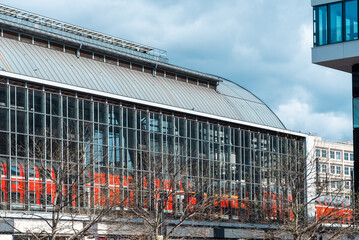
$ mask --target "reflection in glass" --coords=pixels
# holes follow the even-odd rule
[[[353,128],[359,128],[359,98],[353,98]]]
[[[345,1],[345,40],[354,40],[358,39],[358,21],[357,4],[357,0],[353,0],[349,1]]]
[[[335,3],[337,4],[333,4],[329,5],[330,13],[330,43],[342,42],[342,3]]]

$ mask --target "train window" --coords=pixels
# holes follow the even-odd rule
[[[37,203],[36,198],[37,200],[36,195],[35,193],[30,193],[32,194],[28,194],[30,195],[29,198],[29,202],[32,204],[36,204]]]
[[[36,178],[36,171],[34,167],[29,167],[29,172],[28,170],[29,176],[29,178]]]
[[[19,166],[11,166],[11,176],[15,176],[20,177],[20,170]]]
[[[6,175],[7,175],[5,172],[3,168],[3,164],[1,164],[0,167],[0,172],[1,176]]]
[[[11,199],[13,203],[21,203],[21,193],[19,192],[11,192]]]

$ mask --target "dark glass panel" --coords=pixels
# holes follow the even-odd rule
[[[43,135],[44,133],[44,116],[40,114],[35,114],[35,134],[38,135]]]
[[[10,121],[10,122],[14,124],[11,124],[11,132],[16,132],[15,127],[16,127],[15,120],[16,120],[15,117],[15,111],[13,110],[11,110]]]
[[[34,134],[34,125],[33,127],[34,122],[34,118],[33,115],[34,117],[33,113],[29,113],[29,133],[30,135]]]
[[[328,43],[327,38],[328,25],[327,20],[327,7],[325,4],[324,6],[320,6],[316,8],[316,12],[317,16],[316,20],[317,20],[316,26],[317,36],[317,44],[319,45],[323,45]]]
[[[136,110],[130,109],[128,109],[128,127],[131,128],[135,128],[136,126],[135,118]]]
[[[107,120],[108,116],[106,116],[106,106],[107,108],[106,104],[102,103],[99,103],[99,122],[102,123],[106,123],[106,118]]]
[[[185,128],[186,120],[182,118],[180,118],[179,121],[178,130],[179,128],[178,132],[179,130],[179,135],[184,137],[185,136],[186,136]]]
[[[15,134],[11,134],[10,137],[11,138],[10,142],[11,140],[10,144],[11,142],[10,149],[11,155],[16,156],[16,151],[17,153],[16,148],[17,150],[16,136]]]
[[[60,111],[59,113],[60,107],[60,99],[59,95],[53,94],[52,95],[52,100],[51,98],[52,104],[52,114],[55,115],[60,115]]]
[[[26,136],[21,134],[17,134],[17,155],[20,156],[25,157],[26,155],[26,149],[27,151],[26,146],[27,148],[26,143]]]
[[[51,99],[50,101],[51,96],[48,92],[46,95],[46,112],[47,114],[51,114],[51,110],[50,112],[51,106]]]
[[[358,15],[357,0],[353,0],[349,1],[345,1],[345,39],[346,41],[359,39],[358,38]]]
[[[90,121],[91,119],[91,102],[86,100],[82,100],[84,101],[84,119]],[[70,105],[70,101],[69,99],[69,103]]]
[[[77,117],[76,116],[76,99],[69,97],[68,98],[68,117],[73,118]]]
[[[94,102],[94,122],[98,122],[99,121],[98,116],[99,107],[98,106],[99,103],[98,102]]]
[[[5,84],[1,84],[0,82],[0,106],[8,106],[7,101],[7,86]]]
[[[16,107],[15,104],[15,88],[16,87],[12,86],[10,88],[10,106],[12,107]]]
[[[45,128],[46,132],[46,136],[49,137],[51,136],[52,129],[51,128],[51,123],[50,118],[51,120],[50,116],[46,116],[46,130]]]
[[[28,90],[28,110],[30,111],[34,111],[34,107],[33,96],[33,90]]]
[[[119,125],[121,124],[120,117],[121,112],[119,111],[121,110],[119,106],[114,106],[113,109],[113,123],[111,123],[115,125]]]
[[[128,132],[128,147],[134,149],[136,148],[136,140],[135,142],[136,134],[136,130],[129,129]]]
[[[4,143],[5,144],[0,144],[0,154],[8,154],[8,148],[7,150],[8,144],[8,140],[9,142],[8,135],[9,134],[2,132],[0,132],[0,142]]]
[[[17,111],[17,132],[20,133],[25,133],[26,131],[26,113],[22,111]]]
[[[43,95],[42,92],[38,91],[35,90],[34,93],[34,101],[35,111],[38,112],[43,112],[42,105],[42,99]]]
[[[68,139],[71,140],[76,140],[78,136],[77,133],[78,135],[77,128],[77,121],[75,120],[70,120],[72,119],[68,120],[68,132],[69,134]]]
[[[353,128],[359,128],[359,98],[353,98]]]
[[[197,122],[193,121],[189,121],[191,122],[191,138],[196,138],[197,136],[197,130],[198,132],[197,127]]]
[[[57,138],[61,137],[61,121],[59,117],[57,117],[53,116],[52,119],[52,136]]]
[[[25,89],[23,88],[17,87],[16,90],[16,100],[17,108],[24,109],[25,109]]]
[[[334,3],[336,4],[331,4],[329,5],[330,17],[330,43],[342,42],[342,3]]]
[[[68,117],[67,112],[67,97],[63,97],[62,104],[63,107],[62,108],[63,112],[62,113],[63,117]]]
[[[1,122],[0,126],[0,130],[4,130],[7,131],[8,129],[8,109],[0,108],[0,118]]]

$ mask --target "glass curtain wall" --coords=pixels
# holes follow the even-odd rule
[[[44,87],[34,89],[0,83],[0,158],[2,175],[0,206],[4,209],[39,210],[50,211],[58,201],[58,193],[60,189],[64,198],[70,199],[69,209],[91,209],[108,204],[121,202],[125,208],[140,206],[150,210],[156,210],[154,190],[158,184],[165,184],[166,179],[159,179],[158,174],[169,177],[177,172],[181,172],[171,190],[174,194],[166,213],[176,216],[182,212],[183,202],[191,201],[191,194],[198,192],[206,196],[214,196],[213,208],[222,217],[234,219],[277,219],[282,217],[291,198],[291,193],[284,183],[289,177],[297,174],[304,155],[304,141],[295,139],[290,136],[285,137],[252,131],[225,125],[219,122],[209,122],[176,116],[172,113],[164,113],[118,104],[109,103],[104,99],[81,98],[75,94],[64,95],[59,92],[49,91]],[[65,174],[64,185],[58,185],[57,181]]]
[[[357,40],[358,38],[358,9],[357,0],[346,0],[346,1],[317,6],[313,8],[313,29],[314,37],[313,35],[314,46],[318,46],[346,41]]]
[[[358,0],[353,0],[349,1],[346,1],[344,2],[345,6],[345,39],[346,41],[353,40],[357,40],[358,38],[358,13],[357,8],[358,10],[357,1]]]
[[[331,4],[329,5],[330,25],[330,43],[342,42],[342,3],[337,3],[335,4]]]

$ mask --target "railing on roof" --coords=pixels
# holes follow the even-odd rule
[[[50,32],[60,34],[68,37],[72,34],[78,36],[80,36],[82,41],[91,43],[106,47],[112,46],[130,50],[133,53],[140,56],[166,62],[168,61],[166,51],[119,38],[108,35],[73,25],[52,19],[41,16],[28,12],[7,6],[0,4],[0,18],[8,21],[33,27],[36,29],[46,30]],[[42,28],[45,27],[46,29]]]

